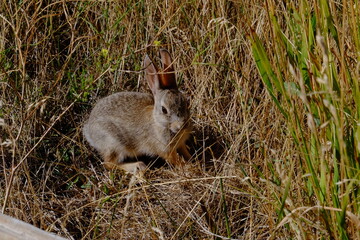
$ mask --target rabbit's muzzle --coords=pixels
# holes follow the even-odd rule
[[[183,129],[185,124],[184,121],[175,121],[171,123],[170,128],[171,132],[175,134],[176,134]]]

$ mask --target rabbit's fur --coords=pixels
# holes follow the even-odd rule
[[[170,164],[174,166],[180,165],[183,163],[177,152],[183,155],[185,160],[189,160],[191,156],[188,151],[185,143],[188,138],[191,131],[190,117],[188,104],[186,99],[177,88],[173,64],[170,54],[165,50],[161,49],[160,53],[163,69],[161,72],[146,54],[144,61],[145,77],[153,94],[134,92],[121,92],[113,94],[100,100],[93,109],[88,120],[83,127],[83,133],[89,144],[99,152],[104,160],[104,164],[107,169],[120,168],[130,172],[142,171],[147,167],[143,162],[123,163],[124,159],[128,157],[136,157],[141,155],[158,156],[162,157]]]

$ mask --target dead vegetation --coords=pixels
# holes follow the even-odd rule
[[[273,239],[334,237],[317,210],[291,215],[288,219],[297,218],[304,223],[300,227],[290,220],[279,226],[284,216],[279,210],[283,202],[282,196],[287,190],[289,172],[293,172],[291,189],[286,202],[286,214],[297,208],[316,205],[314,198],[306,195],[300,161],[301,157],[286,127],[284,118],[269,96],[260,78],[252,55],[249,35],[252,29],[266,42],[267,51],[272,51],[267,5],[261,1],[82,1],[25,0],[25,1],[0,1],[0,154],[2,163],[0,177],[0,203],[4,213],[70,239]],[[116,91],[149,91],[142,74],[141,63],[146,52],[154,56],[159,47],[167,48],[175,58],[179,87],[190,97],[194,133],[188,144],[194,159],[183,169],[173,169],[156,159],[148,160],[150,167],[142,181],[122,172],[106,172],[95,151],[88,146],[82,137],[81,126],[97,100]],[[281,11],[283,6],[279,3],[277,10]],[[290,166],[289,159],[297,163]]]

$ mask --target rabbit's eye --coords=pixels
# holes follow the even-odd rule
[[[162,107],[162,112],[163,114],[167,114],[168,113],[167,109],[163,106]]]

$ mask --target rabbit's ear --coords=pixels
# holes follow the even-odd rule
[[[160,54],[162,65],[163,70],[162,71],[159,75],[161,88],[166,89],[177,89],[177,87],[175,73],[173,65],[173,61],[170,54],[167,50],[163,49],[160,49]]]
[[[156,92],[159,88],[159,79],[158,72],[157,68],[151,60],[148,55],[146,55],[143,64],[143,66],[145,70],[145,78],[153,94],[157,93]]]

